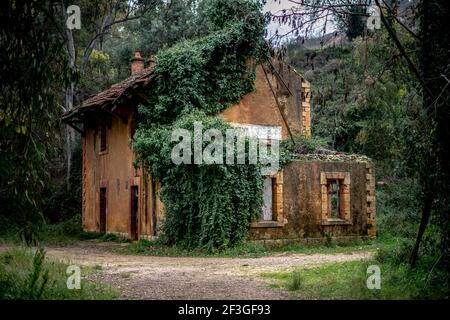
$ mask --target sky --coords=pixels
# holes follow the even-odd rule
[[[267,0],[267,2],[265,6],[264,7],[264,12],[270,12],[273,14],[279,12],[283,9],[287,9],[292,7],[294,3],[292,3],[287,0]],[[271,22],[268,27],[268,38],[269,38],[274,34],[276,29],[278,28],[279,32],[280,35],[289,31],[289,26],[283,25],[279,25],[279,24],[275,22]]]
[[[298,5],[288,0],[268,0],[264,7],[264,12],[279,13],[284,9],[289,9],[293,7]],[[286,25],[281,25],[275,22],[271,22],[268,26],[268,38],[274,35],[278,27],[278,34],[282,34],[286,33],[290,31],[290,27]],[[334,32],[336,29],[332,23],[328,22],[327,29],[326,33]]]

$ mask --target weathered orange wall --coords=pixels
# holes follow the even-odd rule
[[[103,115],[102,119],[111,121],[111,125],[107,130],[107,148],[106,152],[100,152],[100,137],[99,132],[96,128],[98,122],[85,125],[85,136],[83,144],[83,225],[85,230],[92,231],[100,231],[100,223],[99,192],[101,187],[107,187],[107,221],[106,226],[107,232],[117,233],[128,237],[131,225],[131,195],[130,186],[135,185],[139,186],[138,234],[145,237],[153,235],[152,220],[152,213],[151,178],[146,174],[147,184],[143,176],[142,170],[134,168],[133,163],[135,156],[131,148],[131,111],[123,106],[116,111],[129,119],[126,124],[120,118]],[[161,204],[157,200],[155,204],[157,214],[161,209]]]
[[[304,133],[309,136],[310,134],[310,125],[309,97],[302,98],[306,89],[309,95],[309,84],[304,80],[292,69],[287,69],[284,65],[277,66],[277,70],[284,80],[285,86],[275,73],[267,71],[267,78],[264,73],[263,67],[259,65],[256,67],[255,90],[244,96],[239,103],[228,108],[219,114],[228,122],[246,124],[269,125],[276,125],[282,127],[282,137],[286,138],[288,134],[287,126],[281,114],[282,111],[292,134]],[[281,107],[281,112],[268,82],[268,78],[270,82]],[[302,121],[302,117],[308,117],[307,121]],[[308,99],[306,104],[301,101]],[[289,88],[290,92],[286,89],[285,85]]]

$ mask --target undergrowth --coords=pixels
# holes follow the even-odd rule
[[[113,234],[87,231],[82,230],[81,215],[75,215],[69,219],[56,223],[50,223],[46,221],[43,221],[35,227],[36,235],[32,244],[33,245],[59,245],[57,246],[69,245],[77,241],[93,240],[100,242],[127,242],[130,240],[123,239]],[[17,245],[26,244],[22,236],[21,229],[22,227],[13,223],[9,223],[7,228],[0,230],[0,243]]]
[[[0,300],[11,299],[36,300],[89,299],[113,299],[118,297],[117,292],[109,286],[101,285],[85,278],[89,270],[81,268],[81,288],[71,290],[67,288],[67,284],[68,274],[66,273],[68,264],[50,260],[45,257],[45,252],[42,248],[35,251],[28,249],[14,248],[1,253],[0,256]]]

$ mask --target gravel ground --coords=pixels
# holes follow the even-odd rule
[[[309,254],[282,253],[271,256],[256,258],[227,258],[205,257],[163,257],[122,255],[109,252],[105,247],[119,245],[109,243],[105,244],[82,242],[64,247],[46,247],[47,256],[56,259],[69,261],[74,264],[90,266],[101,270],[90,277],[107,282],[118,288],[123,299],[262,299],[290,299],[287,291],[280,289],[269,288],[270,281],[257,276],[263,272],[273,272],[288,271],[298,267],[308,268],[329,262],[340,262],[367,259],[373,255],[369,252],[361,252],[349,254]]]

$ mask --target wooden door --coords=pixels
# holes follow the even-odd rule
[[[131,186],[131,211],[130,232],[130,237],[133,241],[138,239],[138,219],[139,195],[138,186]]]
[[[100,188],[100,229],[99,231],[103,233],[107,232],[106,231],[107,208],[107,189],[105,188]]]

